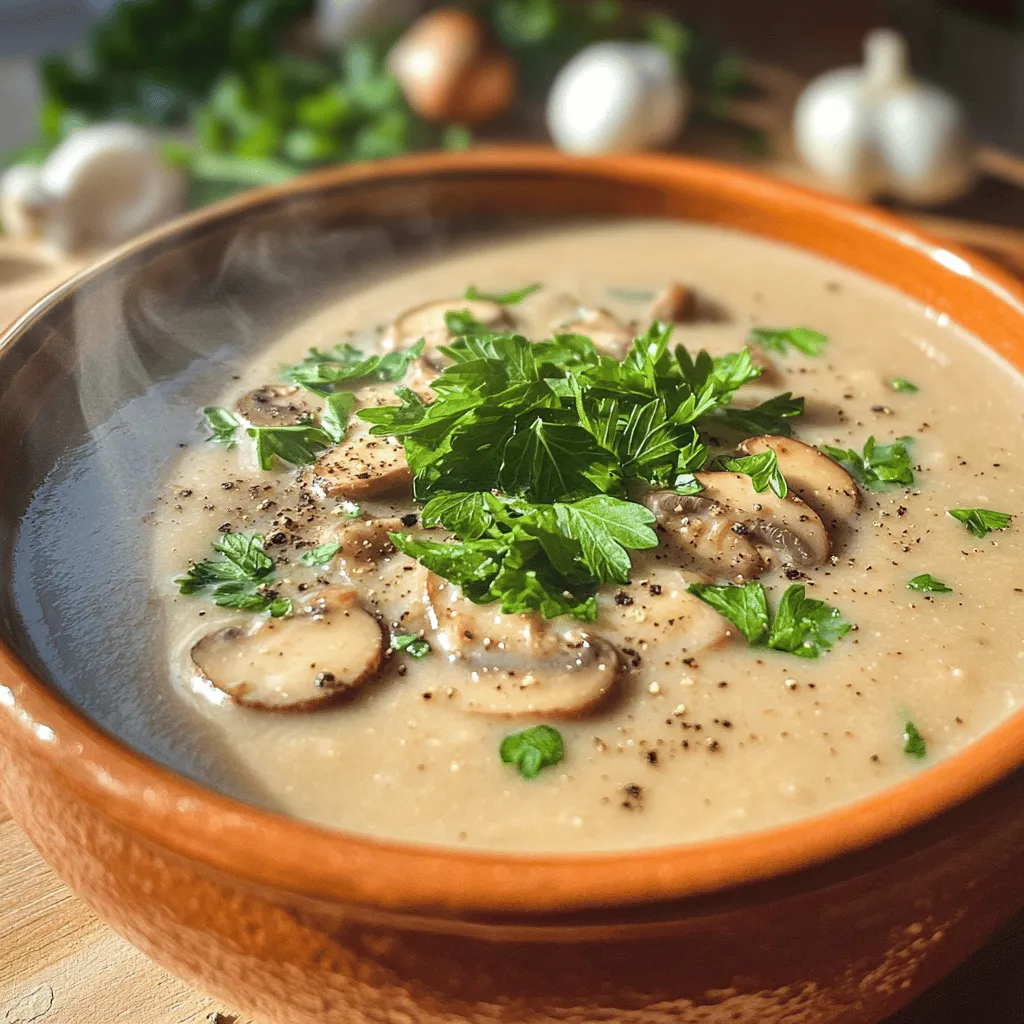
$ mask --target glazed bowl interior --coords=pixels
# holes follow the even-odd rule
[[[579,161],[530,150],[407,159],[379,167],[342,169],[232,201],[170,226],[120,251],[46,298],[9,330],[0,352],[0,423],[4,427],[0,612],[6,692],[36,729],[44,751],[61,746],[52,763],[82,791],[105,788],[112,812],[160,841],[217,862],[215,843],[260,838],[272,852],[247,869],[256,880],[278,878],[311,890],[347,889],[370,901],[389,889],[384,876],[404,877],[403,898],[418,905],[566,908],[688,895],[789,871],[869,845],[934,816],[1010,775],[1024,759],[1024,720],[1019,714],[978,744],[901,786],[815,820],[693,847],[587,858],[513,857],[415,848],[334,833],[280,816],[204,728],[180,709],[167,679],[154,679],[149,651],[160,625],[158,609],[147,600],[148,554],[143,527],[162,468],[196,432],[196,413],[257,350],[318,307],[405,258],[424,259],[451,246],[526,226],[617,215],[687,219],[729,226],[794,244],[884,280],[975,333],[1018,366],[1024,365],[1024,310],[1016,284],[972,257],[940,246],[882,215],[712,165],[662,158]]]

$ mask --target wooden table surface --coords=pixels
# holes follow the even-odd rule
[[[208,1018],[222,1024],[251,1024],[250,1020],[196,992],[158,968],[99,921],[45,865],[0,804],[0,1024],[203,1024]],[[1024,918],[1023,914],[982,951],[890,1024],[1024,1024]],[[1020,201],[1024,164],[988,152],[982,156],[985,178],[1014,185],[1013,193],[991,200],[991,186],[984,181],[971,205],[918,218],[934,231],[966,244],[973,244],[1024,275],[1024,205]],[[736,107],[737,122],[765,133],[771,142],[772,156],[755,162],[737,138],[725,141],[717,127],[694,125],[683,145],[688,150],[761,166],[788,179],[805,179],[788,149],[783,112],[799,87],[799,79],[774,68],[759,69],[763,98]],[[0,239],[0,326],[7,323],[76,268],[75,263],[43,257],[35,250]]]

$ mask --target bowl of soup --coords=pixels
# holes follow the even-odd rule
[[[537,149],[420,157],[328,171],[207,209],[129,245],[50,294],[9,329],[0,346],[3,500],[0,794],[46,860],[119,932],[169,970],[251,1014],[283,1024],[356,1021],[878,1022],[945,974],[1024,904],[1024,599],[1020,469],[1024,292],[1001,272],[886,215],[722,166],[667,157],[573,159]]]

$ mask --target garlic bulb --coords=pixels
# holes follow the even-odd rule
[[[74,132],[56,148],[41,166],[18,165],[9,169],[0,180],[0,210],[5,231],[14,236],[41,238],[59,250],[69,252],[96,246],[108,246],[123,242],[182,211],[184,204],[184,176],[166,165],[156,141],[149,133],[133,125],[112,123],[88,126]]]
[[[472,14],[458,8],[439,8],[417,21],[395,45],[388,57],[388,66],[399,82],[410,106],[421,116],[429,121],[474,124],[490,121],[505,111],[515,99],[517,72],[512,58],[489,42],[485,25]]]
[[[547,103],[547,118],[549,130],[556,145],[567,152],[583,154],[638,150],[666,145],[674,140],[682,129],[690,103],[690,94],[673,60],[653,43],[606,42],[591,45],[582,50],[563,67],[552,86]]]
[[[812,81],[800,96],[794,114],[794,142],[802,158],[814,170],[846,192],[865,199],[880,193],[892,194],[908,202],[927,205],[948,201],[968,190],[974,174],[973,147],[963,109],[953,97],[937,87],[915,80],[910,73],[904,39],[892,30],[877,30],[866,37],[864,66],[836,69]]]

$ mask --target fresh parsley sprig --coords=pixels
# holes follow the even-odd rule
[[[272,588],[275,562],[263,551],[264,538],[258,534],[228,533],[212,544],[213,550],[224,557],[217,560],[205,560],[192,563],[186,573],[175,579],[181,594],[188,595],[210,592],[216,605],[256,612],[269,611],[273,617],[280,617],[291,613],[292,605],[291,599],[280,597]]]
[[[232,448],[236,445],[238,429],[244,424],[231,410],[221,407],[210,406],[203,409],[203,414],[206,425],[211,432],[207,439],[228,449]]]
[[[787,498],[788,486],[779,466],[776,452],[770,449],[756,454],[733,458],[725,458],[719,461],[724,470],[742,473],[751,477],[753,489],[759,493],[769,488],[780,498]]]
[[[341,387],[368,381],[400,381],[405,377],[410,366],[422,352],[425,343],[422,339],[411,347],[380,354],[367,355],[364,351],[346,343],[325,351],[315,348],[311,349],[301,363],[284,367],[281,372],[282,379],[322,396],[334,393]]]
[[[901,437],[889,444],[878,444],[874,436],[870,436],[864,445],[862,453],[827,445],[819,445],[822,451],[845,468],[862,485],[873,490],[884,490],[894,484],[909,486],[914,484],[913,463],[911,453],[913,438],[907,436]]]
[[[531,284],[521,288],[499,293],[481,291],[474,286],[468,288],[463,297],[468,301],[487,301],[502,305],[516,305],[543,287],[539,284]]]
[[[908,589],[924,593],[953,593],[953,589],[927,572],[917,576],[909,580],[906,585]]]
[[[1011,525],[1013,517],[1011,514],[980,508],[956,508],[946,510],[949,515],[964,525],[972,535],[978,538],[983,538],[989,533],[996,530],[1005,530]]]
[[[805,355],[815,357],[821,354],[828,342],[828,337],[822,333],[805,327],[777,328],[755,327],[749,331],[749,340],[768,350],[785,355],[792,347]]]
[[[309,423],[285,426],[256,426],[248,428],[247,434],[255,440],[255,449],[260,468],[265,471],[273,469],[275,456],[281,460],[292,465],[303,466],[312,464],[323,451],[343,440],[355,402],[354,394],[346,391],[324,395],[324,406],[319,415],[319,426]]]
[[[795,584],[787,588],[774,615],[770,616],[764,587],[757,581],[749,581],[741,585],[691,584],[687,590],[714,608],[740,630],[752,646],[766,646],[774,650],[806,658],[816,658],[833,647],[836,642],[850,631],[852,625],[844,620],[840,612],[824,602],[807,597],[804,586]]]
[[[335,542],[329,542],[317,546],[303,553],[300,557],[300,562],[307,567],[322,567],[330,564],[342,546]]]

